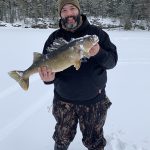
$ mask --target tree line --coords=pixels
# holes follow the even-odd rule
[[[120,20],[122,24],[126,28],[131,28],[132,26],[132,22],[136,23],[138,20],[142,20],[146,22],[146,24],[150,29],[150,0],[78,0],[80,1],[82,13],[86,14],[88,16],[92,16],[97,17],[101,16],[103,18],[109,17],[112,18],[116,18]],[[4,21],[9,23],[13,23],[17,21],[22,21],[26,22],[27,18],[31,19],[36,23],[39,18],[48,19],[48,18],[54,20],[52,21],[57,21],[58,19],[57,6],[57,1],[55,0],[0,0],[0,21]]]

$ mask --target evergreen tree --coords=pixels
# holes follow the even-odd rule
[[[147,26],[150,26],[150,0],[104,0],[79,0],[81,5],[81,12],[87,15],[88,16],[93,16],[97,17],[99,16],[104,17],[108,17],[119,18],[124,25],[126,29],[130,29],[132,26],[132,22],[137,22],[137,20],[143,20],[147,22]],[[40,19],[38,18],[42,18],[42,20],[49,18],[49,19],[58,20],[57,5],[57,0],[1,0],[0,3],[0,20],[8,22],[13,23],[18,20],[24,20],[25,23],[28,17],[36,23]]]

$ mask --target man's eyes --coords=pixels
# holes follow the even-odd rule
[[[62,12],[66,12],[67,10],[62,9]]]

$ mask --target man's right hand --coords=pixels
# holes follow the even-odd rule
[[[40,68],[38,68],[38,71],[41,78],[44,82],[50,82],[54,80],[55,78],[55,73],[51,71],[51,70],[44,66]]]

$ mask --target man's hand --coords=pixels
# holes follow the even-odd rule
[[[55,73],[53,72],[49,69],[46,68],[48,67],[40,67],[42,68],[38,68],[39,74],[41,78],[44,82],[49,82],[54,80],[55,78]]]
[[[95,56],[100,50],[100,45],[97,43],[90,49],[89,54],[91,56]]]

